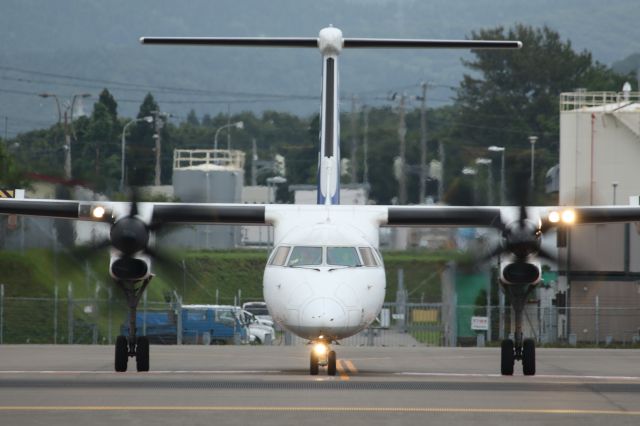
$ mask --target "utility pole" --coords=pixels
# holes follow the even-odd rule
[[[427,82],[421,82],[422,91],[422,95],[419,99],[421,100],[421,113],[420,117],[421,131],[421,136],[420,145],[421,149],[420,158],[420,174],[419,197],[419,204],[424,204],[426,197],[426,190],[427,168],[426,164],[427,158],[427,134],[426,111]]]
[[[439,140],[439,147],[440,169],[441,167],[440,174],[440,178],[438,182],[438,202],[442,202],[444,194],[445,189],[444,185],[445,167],[445,152],[443,143]]]
[[[161,131],[164,126],[163,119],[169,115],[158,110],[150,111],[154,119],[154,126],[155,132],[153,137],[155,140],[155,163],[154,186],[160,186],[161,182],[161,146],[162,140]]]
[[[251,185],[253,186],[257,186],[257,163],[258,159],[257,148],[256,140],[254,137],[252,140],[252,154],[251,175]]]
[[[363,114],[363,147],[364,163],[363,178],[363,182],[366,186],[369,182],[368,175],[368,128],[369,122],[368,117],[369,111],[367,107],[363,106],[362,110]]]
[[[351,129],[351,158],[350,167],[351,183],[353,184],[357,183],[357,161],[356,157],[357,151],[357,99],[356,95],[352,95],[351,115],[350,119]]]
[[[398,205],[405,205],[407,201],[406,172],[406,131],[407,133],[405,118],[405,106],[406,94],[401,94],[399,100],[399,117],[398,134],[400,146],[399,153],[401,169],[398,177],[399,186]]]

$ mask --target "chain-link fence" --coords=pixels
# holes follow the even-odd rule
[[[513,333],[513,315],[510,307],[465,305],[453,307],[439,303],[387,303],[376,321],[361,333],[341,341],[341,345],[360,346],[442,346],[477,345],[480,335],[485,342],[497,342]],[[0,343],[85,344],[112,344],[118,334],[126,334],[127,309],[124,302],[111,296],[77,299],[71,294],[60,297],[5,297],[0,290]],[[524,336],[533,337],[541,344],[560,345],[628,346],[640,344],[640,309],[632,307],[541,307],[532,304],[524,311]],[[182,330],[185,343],[217,343],[197,329],[188,330],[178,321],[180,306],[177,300],[168,302],[148,301],[144,297],[139,306],[138,333],[154,336],[154,343],[175,344],[178,340],[178,329]],[[273,344],[287,345],[306,344],[303,340],[275,328],[276,332],[272,339]],[[249,343],[249,338],[241,326],[234,326],[233,338],[226,338],[223,343]],[[474,329],[473,317],[485,318],[486,329]]]

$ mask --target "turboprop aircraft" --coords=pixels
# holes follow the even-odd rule
[[[115,371],[126,371],[129,357],[135,357],[138,371],[149,371],[149,342],[145,336],[136,336],[136,311],[140,298],[152,279],[152,261],[159,257],[151,236],[165,224],[210,224],[269,225],[274,228],[274,247],[265,267],[263,283],[265,300],[273,317],[281,326],[312,343],[309,371],[311,375],[318,375],[320,366],[326,367],[327,375],[336,375],[336,354],[331,345],[364,329],[374,321],[383,304],[386,284],[382,256],[379,250],[378,231],[381,226],[398,227],[492,227],[501,231],[501,242],[490,254],[502,258],[499,281],[511,297],[515,314],[514,340],[507,339],[502,342],[501,373],[507,375],[513,374],[515,360],[522,360],[524,375],[535,375],[535,342],[531,339],[524,339],[522,331],[522,313],[527,297],[541,280],[541,267],[537,257],[550,257],[540,246],[541,236],[551,228],[573,224],[640,221],[640,207],[492,207],[340,205],[340,172],[338,59],[343,49],[364,48],[414,48],[519,49],[522,43],[514,41],[344,38],[340,29],[329,27],[321,30],[317,38],[141,38],[142,44],[318,48],[322,57],[322,91],[320,145],[317,185],[317,205],[263,205],[188,203],[143,203],[134,199],[130,202],[93,202],[61,200],[0,200],[0,214],[30,215],[103,222],[110,226],[110,237],[97,246],[111,247],[110,275],[126,295],[129,309],[129,336],[118,336],[115,349]]]

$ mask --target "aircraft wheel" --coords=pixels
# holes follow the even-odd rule
[[[319,369],[318,358],[316,354],[315,354],[313,350],[310,355],[310,375],[318,375]]]
[[[116,338],[115,353],[115,372],[127,372],[128,356],[128,344],[127,337],[121,335]]]
[[[336,374],[336,364],[337,364],[335,351],[331,351],[328,353],[328,357],[327,372],[328,376],[335,376]]]
[[[532,339],[525,339],[523,343],[523,357],[522,361],[523,367],[523,374],[528,376],[535,375],[536,371],[535,350],[535,341]]]
[[[137,338],[136,347],[136,364],[138,372],[144,372],[149,371],[149,339],[145,336],[141,336]]]
[[[514,344],[513,340],[509,339],[504,339],[501,344],[501,375],[513,375],[514,367]]]

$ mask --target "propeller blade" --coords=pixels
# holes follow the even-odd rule
[[[135,188],[131,188],[130,208],[129,217],[133,217],[137,215],[138,213],[139,193],[137,189]]]

